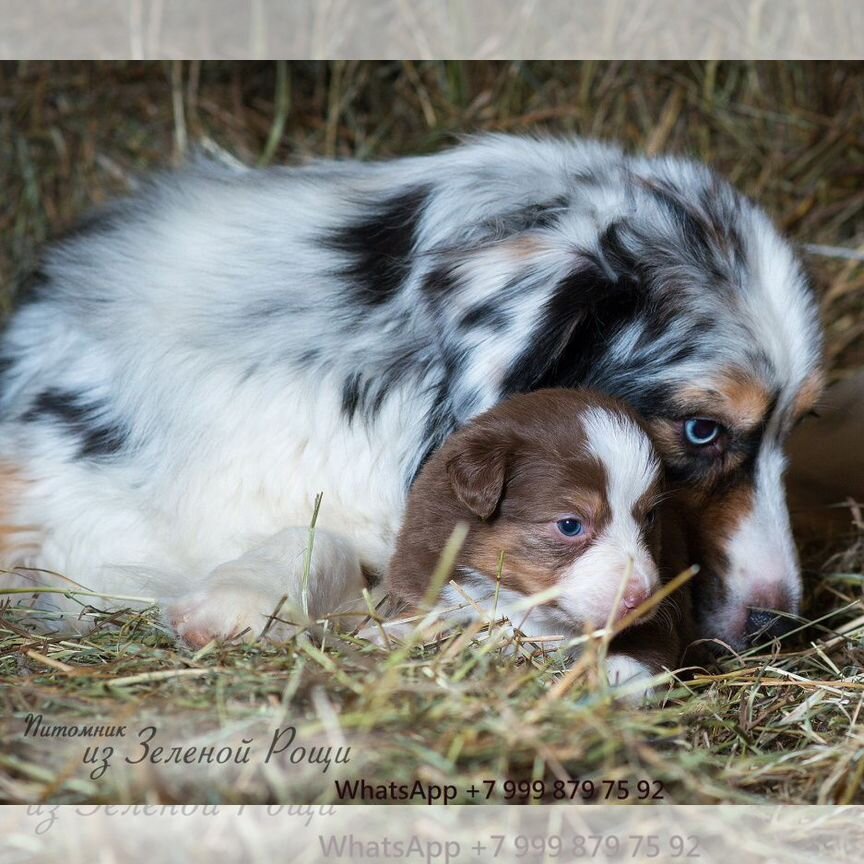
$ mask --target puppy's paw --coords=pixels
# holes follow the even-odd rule
[[[399,621],[384,621],[379,623],[371,622],[357,632],[357,637],[370,642],[382,648],[389,649],[404,641],[414,628],[413,624]]]
[[[181,639],[191,647],[199,649],[213,640],[222,641],[237,639],[251,643],[265,632],[268,639],[276,642],[289,640],[296,632],[297,628],[278,620],[271,620],[278,604],[270,595],[247,588],[225,585],[215,585],[185,595],[167,607],[166,611],[168,622]]]
[[[606,658],[605,667],[608,682],[615,696],[627,705],[638,706],[646,702],[655,692],[654,687],[649,683],[656,673],[646,664],[626,654],[620,653],[613,653]]]

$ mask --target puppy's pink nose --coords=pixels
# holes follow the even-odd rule
[[[650,595],[650,591],[642,585],[636,586],[629,586],[625,591],[622,602],[624,607],[629,611],[635,609],[644,603]]]

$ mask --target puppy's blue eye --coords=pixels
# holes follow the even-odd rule
[[[695,418],[687,420],[684,424],[684,436],[687,442],[692,445],[698,447],[704,447],[716,441],[720,434],[722,427],[714,421],[702,418]]]
[[[579,520],[572,518],[568,518],[557,521],[557,526],[560,533],[567,537],[576,537],[583,533],[583,525]]]

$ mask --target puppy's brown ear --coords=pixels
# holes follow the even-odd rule
[[[500,440],[496,440],[486,432],[468,436],[460,448],[447,462],[447,471],[451,486],[458,500],[481,519],[488,519],[495,511],[503,493],[507,465],[508,451]]]

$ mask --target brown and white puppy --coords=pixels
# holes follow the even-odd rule
[[[431,577],[449,537],[458,523],[467,523],[470,530],[453,566],[452,579],[482,609],[507,619],[527,636],[573,637],[617,621],[642,604],[659,586],[660,521],[656,517],[662,494],[661,464],[637,414],[620,402],[587,390],[548,389],[512,398],[485,412],[451,437],[427,463],[413,487],[386,581],[392,597],[417,607],[427,599]],[[643,677],[677,663],[680,652],[678,633],[665,621],[640,640],[625,630],[620,653],[614,641],[607,665],[613,683]],[[438,600],[438,609],[460,609],[445,621],[478,616],[459,591],[446,583]],[[545,601],[529,608],[525,598],[546,593]]]

